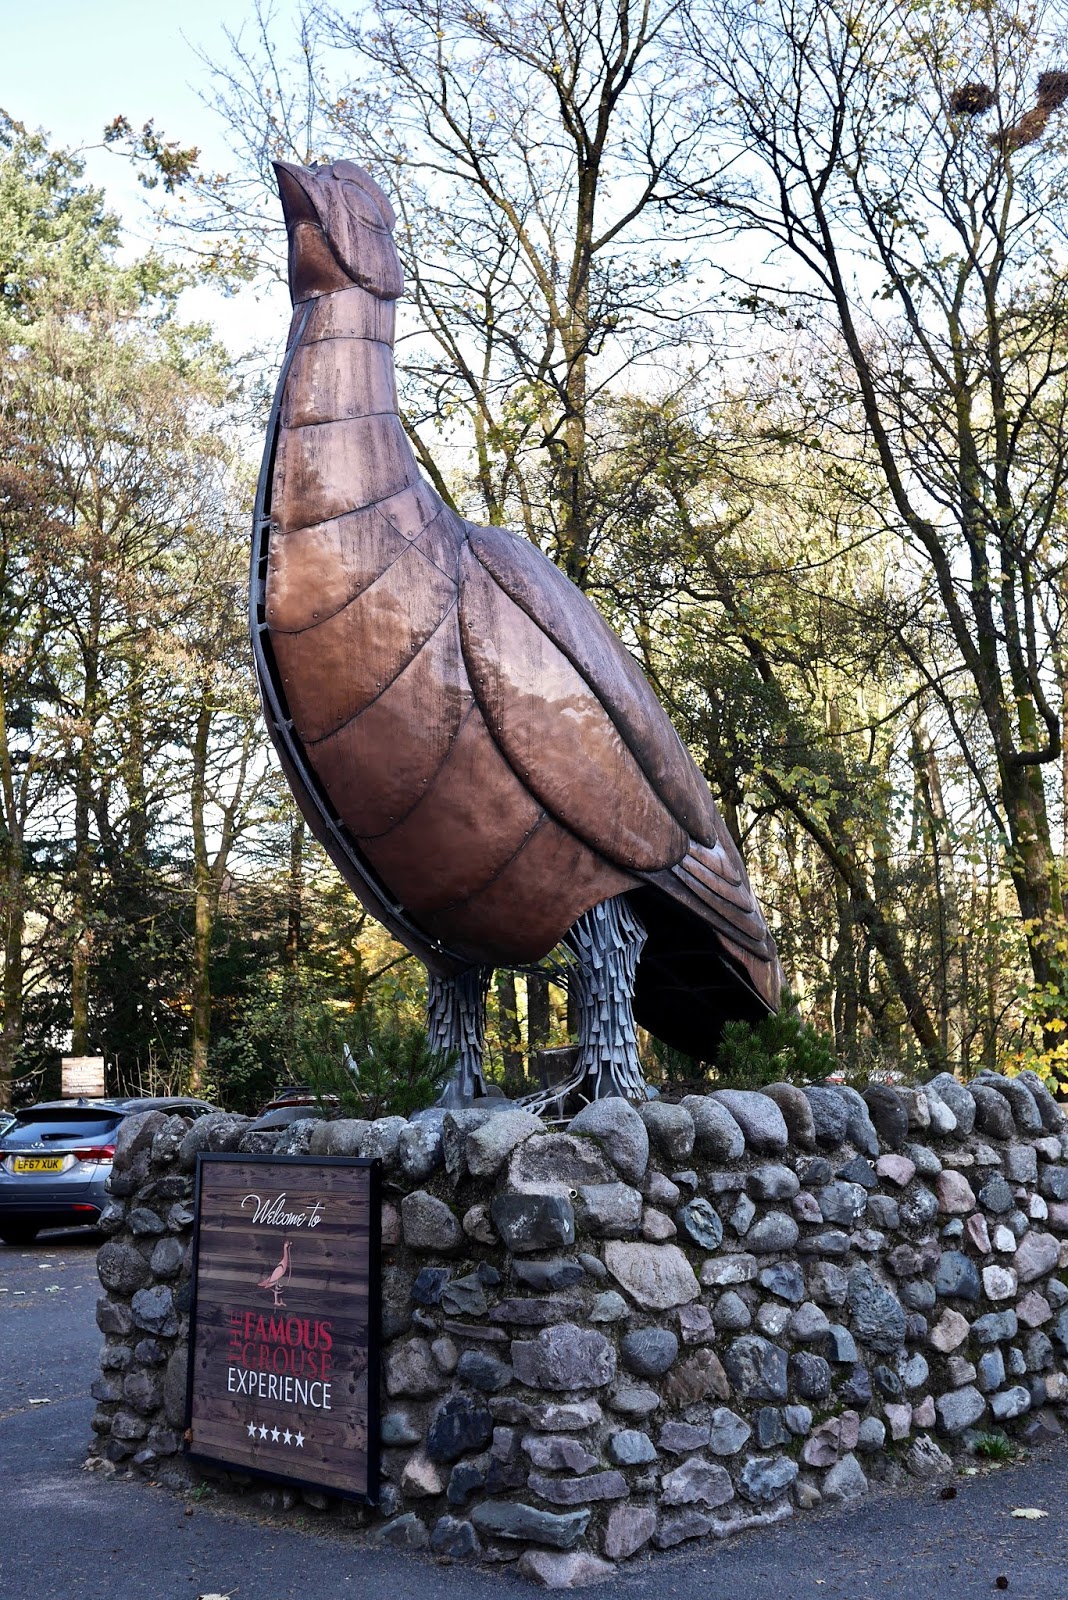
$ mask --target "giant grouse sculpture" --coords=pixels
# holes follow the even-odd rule
[[[576,1077],[553,1096],[646,1098],[648,1092],[638,1057],[635,1018],[662,1041],[694,1056],[708,1056],[726,1018],[757,1019],[779,1005],[781,968],[739,855],[699,771],[632,657],[588,600],[527,540],[503,529],[473,526],[455,513],[422,478],[399,417],[393,356],[395,303],[404,290],[390,202],[369,174],[348,160],[311,168],[275,163],[287,231],[293,320],[270,423],[256,503],[251,594],[253,647],[266,721],[296,799],[312,830],[366,908],[428,968],[431,1043],[457,1055],[442,1103],[462,1106],[488,1093],[481,1061],[485,999],[493,968],[532,965],[561,944],[581,1023]]]

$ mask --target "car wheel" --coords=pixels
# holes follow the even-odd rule
[[[7,1223],[0,1226],[0,1238],[4,1243],[14,1246],[24,1245],[32,1243],[40,1232],[40,1227],[32,1223]]]

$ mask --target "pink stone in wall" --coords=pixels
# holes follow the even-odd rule
[[[799,1221],[818,1224],[822,1222],[822,1215],[818,1203],[813,1195],[807,1192],[801,1192],[792,1199],[792,1209],[795,1216]]]
[[[974,1194],[970,1184],[961,1172],[945,1169],[937,1176],[936,1185],[940,1211],[945,1214],[956,1215],[964,1215],[974,1210],[976,1203]]]
[[[913,1413],[913,1408],[907,1404],[888,1404],[885,1408],[885,1413],[891,1437],[894,1441],[900,1441],[908,1437],[910,1433]]]
[[[848,1409],[838,1417],[830,1419],[819,1426],[806,1441],[802,1451],[802,1460],[807,1465],[820,1468],[831,1466],[845,1454],[855,1449],[859,1436],[860,1418],[857,1412]]]
[[[1045,1275],[1058,1266],[1062,1248],[1051,1234],[1032,1231],[1024,1235],[1013,1258],[1013,1265],[1020,1281],[1026,1283]]]
[[[985,1218],[979,1213],[974,1213],[966,1218],[964,1225],[965,1232],[969,1240],[977,1251],[984,1254],[989,1253],[991,1249],[991,1242],[987,1223]]]
[[[969,1325],[966,1319],[959,1313],[951,1309],[947,1309],[929,1335],[929,1342],[931,1346],[942,1353],[947,1354],[957,1348],[968,1335]]]
[[[1049,1303],[1044,1296],[1035,1291],[1029,1291],[1017,1304],[1016,1310],[1019,1321],[1031,1328],[1039,1327],[1049,1320],[1052,1315],[1052,1310]]]
[[[936,1421],[936,1415],[933,1396],[928,1394],[918,1405],[913,1408],[912,1421],[913,1425],[918,1428],[929,1428],[934,1426]]]
[[[903,1188],[913,1179],[916,1170],[914,1163],[906,1157],[897,1154],[889,1153],[881,1156],[876,1163],[876,1174]]]

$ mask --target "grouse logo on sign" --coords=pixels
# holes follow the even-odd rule
[[[282,1288],[289,1278],[291,1273],[290,1243],[287,1239],[283,1246],[282,1257],[278,1264],[271,1273],[259,1280],[257,1286],[261,1289],[270,1290],[274,1296],[274,1304],[276,1308],[285,1307],[285,1302],[281,1297]]]
[[[377,1163],[344,1159],[203,1155],[198,1159],[187,1434],[190,1456],[369,1501],[377,1497],[377,1470],[379,1173]]]

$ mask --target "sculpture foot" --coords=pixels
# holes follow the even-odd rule
[[[490,1094],[482,1069],[486,1005],[491,969],[484,967],[472,967],[454,977],[441,978],[428,971],[427,1027],[430,1049],[442,1054],[455,1053],[456,1059],[448,1079],[435,1105],[455,1110],[470,1105]]]
[[[533,1114],[561,1119],[593,1100],[614,1096],[641,1102],[651,1097],[640,1063],[632,1006],[636,967],[647,936],[643,925],[625,899],[620,897],[600,903],[576,921],[564,941],[574,958],[568,974],[570,990],[578,1000],[580,1056],[575,1074],[563,1084],[524,1098],[518,1103]]]

